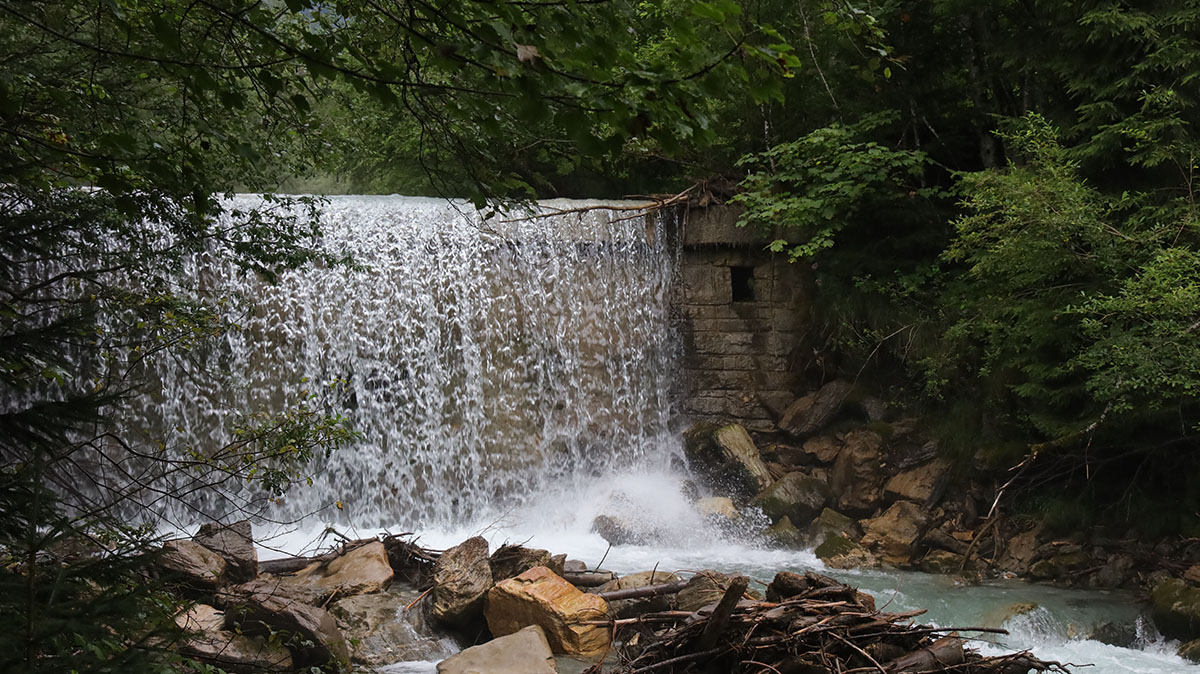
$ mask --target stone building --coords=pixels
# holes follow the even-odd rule
[[[678,220],[682,247],[681,276],[675,303],[681,313],[681,330],[686,351],[684,364],[687,379],[683,410],[692,420],[734,420],[753,430],[772,430],[783,409],[796,398],[804,356],[802,344],[810,294],[809,269],[802,263],[790,263],[786,255],[767,250],[771,238],[761,232],[736,226],[737,210],[729,206],[684,209]]]

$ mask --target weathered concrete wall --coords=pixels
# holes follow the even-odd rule
[[[754,430],[771,430],[781,410],[795,398],[799,382],[798,356],[808,307],[809,283],[805,265],[788,263],[787,256],[764,250],[770,238],[753,231],[736,227],[737,211],[729,206],[686,210],[680,218],[682,251],[681,275],[676,304],[683,317],[682,330],[686,350],[685,363],[687,378],[684,411],[691,419],[734,420]]]

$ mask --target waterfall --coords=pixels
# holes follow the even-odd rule
[[[592,208],[600,202],[546,202],[536,211],[484,218],[471,207],[436,199],[355,196],[330,198],[322,213],[324,245],[330,252],[351,254],[352,265],[317,264],[287,272],[271,285],[222,261],[199,257],[186,270],[184,283],[220,299],[228,318],[240,326],[190,362],[165,357],[153,363],[152,390],[130,408],[136,425],[162,429],[174,445],[203,449],[229,443],[231,421],[248,411],[280,409],[312,395],[330,412],[345,415],[360,438],[323,462],[311,485],[294,487],[269,514],[285,520],[323,509],[323,518],[370,526],[437,527],[506,510],[542,490],[577,486],[620,468],[655,468],[670,459],[676,363],[682,350],[671,321],[669,300],[678,263],[665,218]],[[220,493],[208,493],[191,505],[219,517],[225,504]]]

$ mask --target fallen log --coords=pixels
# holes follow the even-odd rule
[[[595,570],[596,571],[574,572],[564,572],[563,578],[577,587],[598,587],[607,583],[615,579],[615,574],[609,571]]]
[[[608,601],[647,598],[676,593],[687,587],[690,581],[685,580],[671,583],[653,585],[596,593],[596,595]]]
[[[749,580],[744,576],[738,576],[731,581],[722,598],[709,618],[697,644],[696,650],[707,651],[715,647],[726,628],[733,612],[738,606],[742,596],[748,587]]]
[[[963,647],[963,640],[954,633],[940,638],[927,647],[908,653],[894,660],[888,664],[889,671],[895,674],[936,671],[961,664],[965,659],[965,653]]]

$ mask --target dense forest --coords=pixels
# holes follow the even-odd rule
[[[1011,509],[1068,526],[1114,521],[1156,534],[1200,535],[1200,338],[1200,220],[1194,183],[1200,163],[1200,2],[1083,0],[800,0],[501,0],[195,0],[0,0],[0,383],[0,662],[15,657],[27,671],[173,671],[148,623],[173,629],[171,600],[140,581],[141,552],[154,532],[123,525],[116,514],[179,496],[154,487],[163,474],[194,474],[193,489],[234,479],[258,482],[265,500],[305,476],[305,464],[353,437],[342,419],[309,405],[238,421],[240,442],[205,452],[156,445],[122,446],[109,425],[123,398],[140,385],[144,358],[168,350],[180,356],[231,326],[179,287],[174,271],[195,250],[225,256],[264,278],[316,259],[316,218],[294,215],[312,199],[279,196],[260,209],[226,214],[220,196],[237,191],[406,193],[466,197],[493,209],[528,198],[677,194],[740,205],[744,225],[783,233],[771,249],[811,268],[819,286],[811,346],[930,420],[949,455],[1013,471]],[[95,546],[117,554],[72,556]]]

